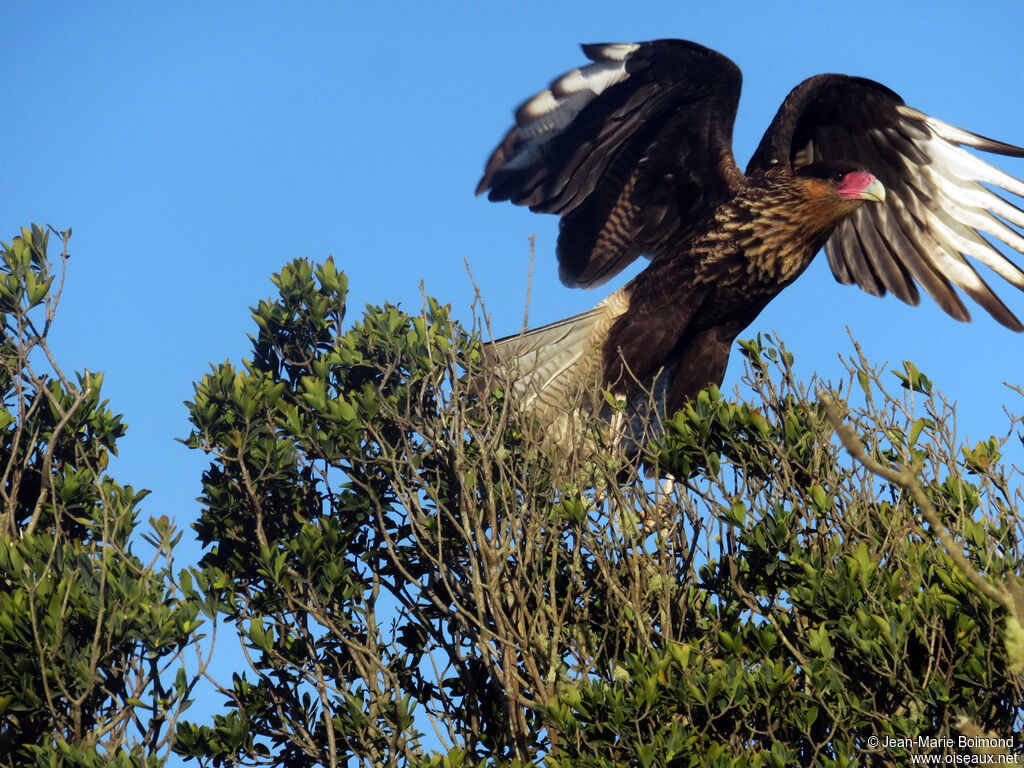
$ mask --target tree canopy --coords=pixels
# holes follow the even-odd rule
[[[143,534],[136,525],[144,494],[109,478],[105,459],[126,427],[99,397],[100,374],[64,378],[44,345],[61,287],[46,256],[46,232],[33,228],[4,248],[0,305],[4,326],[2,448],[4,512],[0,552],[0,764],[162,764],[170,750],[201,765],[588,766],[747,766],[907,764],[912,753],[974,758],[983,750],[1020,755],[1024,652],[1017,576],[1022,565],[1020,473],[1000,460],[1006,441],[1021,439],[1021,421],[1010,419],[1006,434],[966,446],[955,437],[955,410],[912,363],[893,373],[872,367],[855,346],[843,382],[801,381],[793,374],[793,355],[774,337],[742,342],[746,369],[739,395],[707,389],[682,410],[654,422],[640,442],[619,439],[604,420],[580,415],[579,451],[550,446],[520,414],[505,382],[481,365],[481,333],[427,296],[419,313],[375,305],[346,325],[347,280],[334,263],[293,260],[272,278],[278,295],[255,306],[251,357],[214,366],[195,386],[186,445],[209,455],[194,532],[205,549],[201,561],[176,574],[168,559],[180,534],[164,519]],[[219,627],[219,643],[237,634],[240,651],[236,670],[203,669],[200,636]],[[199,690],[224,702],[211,721],[191,721],[183,710]],[[133,552],[144,543],[155,558],[146,564]],[[59,373],[39,374],[40,360]],[[196,665],[182,655],[200,649]]]
[[[61,370],[47,342],[63,285],[69,232],[59,234],[64,246],[57,269],[47,256],[49,233],[33,225],[3,247],[0,270],[0,488],[4,502],[0,520],[0,766],[43,765],[127,766],[161,765],[170,753],[175,721],[184,708],[191,685],[184,658],[197,639],[199,604],[188,598],[171,565],[172,548],[181,535],[167,519],[151,520],[147,532],[139,528],[140,504],[147,493],[117,482],[106,470],[126,427],[101,396],[103,375],[86,371],[70,377]]]

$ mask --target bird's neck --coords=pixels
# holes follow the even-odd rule
[[[765,282],[781,288],[796,279],[809,264],[839,223],[855,211],[860,202],[840,199],[822,180],[777,175],[753,180],[748,186],[715,212],[715,224],[701,242],[694,242],[693,247],[696,252],[704,251],[712,263],[725,259],[736,260],[745,267],[750,279]]]

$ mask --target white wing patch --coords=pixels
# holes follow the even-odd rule
[[[965,226],[967,232],[975,237],[966,237],[950,228],[929,206],[925,208],[928,223],[939,241],[966,256],[972,256],[1018,288],[1024,289],[1024,276],[1019,267],[982,238],[978,233],[985,233],[1002,241],[1019,252],[1024,252],[1024,239],[992,214],[1001,215],[1016,226],[1024,226],[1024,213],[999,195],[983,186],[987,184],[1024,198],[1024,183],[963,149],[960,144],[984,150],[1016,149],[1000,142],[993,141],[926,115],[910,108],[901,106],[899,112],[923,121],[932,134],[919,144],[932,163],[921,167],[907,160],[908,166],[928,181],[940,195],[938,208]],[[984,290],[986,286],[974,270],[960,268],[947,276],[966,289]]]
[[[553,82],[549,88],[535,95],[520,106],[515,112],[514,145],[515,152],[505,163],[503,168],[512,170],[527,167],[539,157],[544,146],[569,125],[590,102],[608,88],[627,79],[626,58],[638,48],[639,44],[609,44],[584,47],[585,53],[594,63],[564,74]]]
[[[917,245],[927,266],[913,267],[908,259],[918,258],[891,241],[888,246],[894,258],[902,262],[920,281],[922,268],[929,268],[940,278],[961,288],[1003,324],[1018,331],[1024,328],[980,276],[968,257],[986,266],[1013,285],[1024,290],[1024,271],[986,238],[994,238],[1024,255],[1024,236],[1013,227],[1024,228],[1024,211],[1004,197],[1006,193],[1024,198],[1024,182],[995,167],[963,148],[1022,157],[1024,149],[975,134],[931,117],[902,104],[896,108],[901,119],[899,125],[868,130],[867,137],[876,148],[888,148],[880,157],[898,157],[903,167],[890,166],[896,179],[885,204],[858,212],[877,220],[887,219]],[[850,227],[841,226],[829,244],[830,258],[839,253],[851,264],[857,249]],[[850,281],[850,273],[841,266],[835,273],[840,280]],[[883,254],[873,255],[864,243],[867,257],[873,262]],[[858,280],[867,291],[878,292],[874,287]],[[948,298],[944,306],[956,317],[956,310],[951,310]],[[892,232],[892,227],[882,226],[882,230]],[[967,317],[960,305],[962,320]],[[932,293],[943,304],[938,294]]]

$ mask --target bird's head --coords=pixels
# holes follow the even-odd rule
[[[875,176],[863,167],[847,162],[823,162],[819,161],[799,169],[795,175],[807,180],[810,193],[852,202],[870,201],[880,203],[885,201],[885,188]]]
[[[799,168],[789,174],[781,170],[775,173],[769,172],[765,176],[761,205],[772,210],[766,221],[787,220],[791,226],[777,228],[776,235],[780,238],[813,244],[817,250],[841,221],[851,215],[865,202],[882,203],[885,198],[885,188],[874,175],[861,166],[846,162],[817,162]]]

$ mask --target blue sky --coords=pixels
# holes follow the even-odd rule
[[[420,306],[419,282],[468,321],[473,293],[463,262],[468,259],[498,335],[517,331],[523,319],[530,234],[538,234],[530,320],[536,325],[590,308],[623,280],[586,292],[560,286],[553,256],[557,219],[472,196],[485,159],[510,124],[512,109],[559,74],[584,62],[577,43],[683,37],[716,48],[737,62],[746,78],[735,134],[736,157],[743,166],[785,94],[805,76],[830,71],[867,76],[891,86],[911,105],[958,126],[1024,145],[1024,70],[1019,61],[1024,8],[1019,2],[767,2],[407,3],[2,3],[4,43],[0,50],[4,184],[0,185],[0,240],[7,242],[29,221],[74,229],[67,287],[52,341],[65,370],[105,370],[105,394],[130,427],[112,471],[120,481],[151,489],[144,513],[175,517],[183,526],[195,518],[204,458],[174,441],[189,432],[184,402],[211,362],[241,361],[254,328],[248,308],[273,293],[268,277],[293,257],[333,258],[350,276],[352,313],[368,302],[396,302],[413,311]],[[914,360],[960,408],[961,430],[976,440],[1006,430],[1002,407],[1024,412],[1024,403],[1001,382],[1024,383],[1024,335],[1009,332],[978,309],[971,324],[956,323],[925,298],[917,309],[834,283],[823,256],[744,333],[778,330],[796,356],[800,373],[839,377],[838,353],[850,354],[847,325],[874,363]],[[1024,317],[1024,296],[994,277],[989,281],[1017,314]],[[1024,160],[997,160],[1002,168],[1024,177]],[[736,384],[737,354],[723,389]]]

